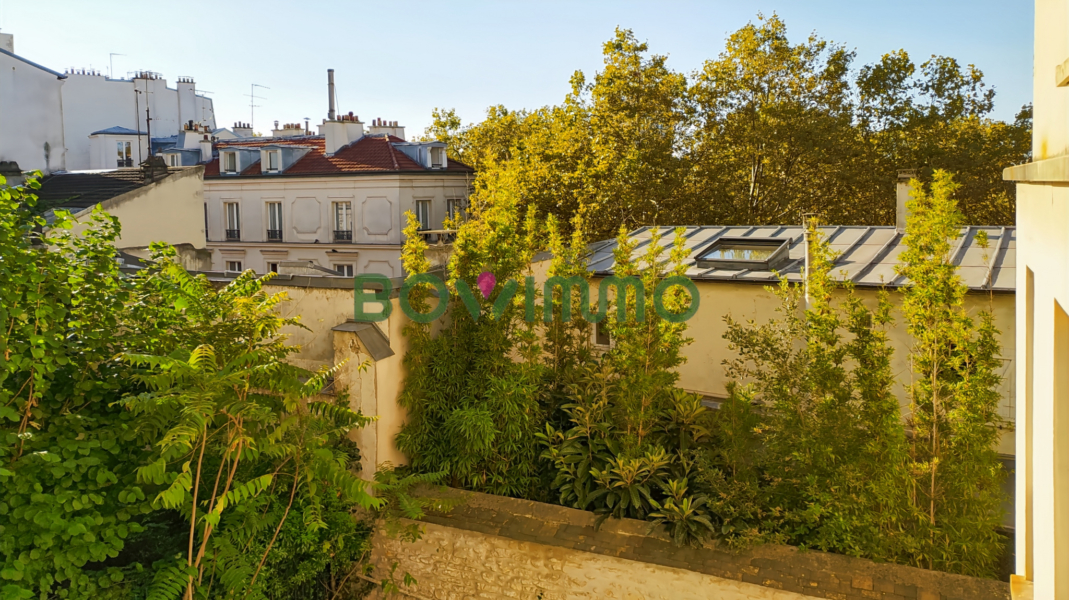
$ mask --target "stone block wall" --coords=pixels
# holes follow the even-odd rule
[[[615,598],[639,599],[798,600],[815,597],[842,600],[1009,600],[1008,583],[974,578],[784,546],[768,545],[737,552],[713,544],[703,548],[677,548],[660,532],[649,532],[648,522],[609,519],[595,532],[592,513],[558,506],[467,492],[455,492],[464,496],[464,503],[447,515],[430,515],[424,520],[425,534],[417,543],[406,544],[380,534],[375,541],[375,576],[384,576],[396,562],[396,574],[411,573],[419,583],[405,592],[411,597],[440,600],[470,598],[520,598],[533,600]]]

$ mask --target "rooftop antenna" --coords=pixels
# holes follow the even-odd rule
[[[117,53],[109,53],[109,72],[108,77],[114,80],[113,61],[114,56],[126,56],[125,54]]]
[[[250,97],[250,128],[254,128],[254,109],[261,105],[255,105],[254,103],[256,99],[266,99],[255,95],[255,88],[271,89],[269,87],[253,83],[250,87],[251,92],[248,96]]]

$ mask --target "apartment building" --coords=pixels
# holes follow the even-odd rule
[[[405,142],[403,126],[376,118],[367,128],[354,114],[334,115],[332,108],[314,136],[298,124],[276,125],[271,138],[243,138],[215,141],[212,159],[207,163],[204,176],[205,226],[214,270],[229,271],[255,270],[258,274],[278,270],[280,262],[303,261],[349,276],[359,273],[377,273],[392,277],[402,276],[400,257],[406,211],[414,212],[431,242],[447,241],[447,233],[441,233],[445,220],[463,209],[473,177],[473,169],[447,157],[444,142]],[[178,147],[161,152],[170,166],[184,166],[199,160],[200,151]]]

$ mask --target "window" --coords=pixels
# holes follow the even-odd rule
[[[353,277],[354,273],[354,269],[352,264],[335,264],[333,266],[334,270],[338,272],[342,275],[348,277]]]
[[[279,269],[279,263],[275,262],[269,262],[268,265],[268,270],[273,273],[278,273]]]
[[[226,261],[226,271],[231,272],[242,272],[242,261]]]
[[[234,202],[225,203],[226,225],[226,229],[225,234],[228,241],[241,239],[240,232],[240,211],[239,204]]]
[[[444,163],[444,155],[445,149],[443,148],[432,147],[430,150],[431,164],[431,168],[442,168]]]
[[[461,199],[447,199],[447,217],[457,223],[463,218],[463,205],[464,201]]]
[[[282,241],[282,206],[281,202],[267,202],[268,223],[267,230],[267,241]]]
[[[176,153],[168,154],[168,165],[172,167],[176,167],[181,166],[180,155]]]
[[[132,157],[131,142],[127,141],[117,141],[117,166],[121,168],[124,167],[132,167],[133,165]]]
[[[267,168],[268,172],[277,172],[279,169],[279,151],[266,151],[267,159]]]
[[[334,212],[334,223],[333,240],[336,242],[352,242],[352,206],[351,202],[333,202]]]
[[[706,249],[700,252],[696,258],[696,263],[699,268],[705,268],[739,270],[768,270],[777,268],[787,257],[791,239],[767,238],[724,237],[716,240]]]
[[[237,173],[237,152],[223,152],[224,172],[229,173]]]
[[[421,230],[427,230],[431,229],[430,211],[431,207],[431,200],[416,200],[416,216],[419,221]]]
[[[609,330],[609,325],[607,319],[605,319],[595,324],[594,331],[594,342],[596,346],[607,348],[611,346],[611,336]]]

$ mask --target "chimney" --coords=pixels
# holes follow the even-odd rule
[[[200,162],[205,163],[209,162],[212,158],[212,143],[208,135],[205,134],[199,142],[200,150]]]
[[[360,121],[358,116],[351,113],[347,115],[340,115],[337,120],[325,120],[320,127],[319,133],[324,136],[325,148],[325,154],[330,157],[339,149],[358,140],[364,136],[364,124]]]
[[[907,220],[909,215],[907,208],[907,202],[910,198],[910,192],[911,190],[910,181],[917,176],[915,170],[899,170],[897,177],[896,198],[897,202],[896,211],[896,228],[899,233],[905,232]]]
[[[335,106],[335,94],[334,71],[333,69],[327,69],[328,79],[328,120],[332,121],[335,120],[336,115]]]

